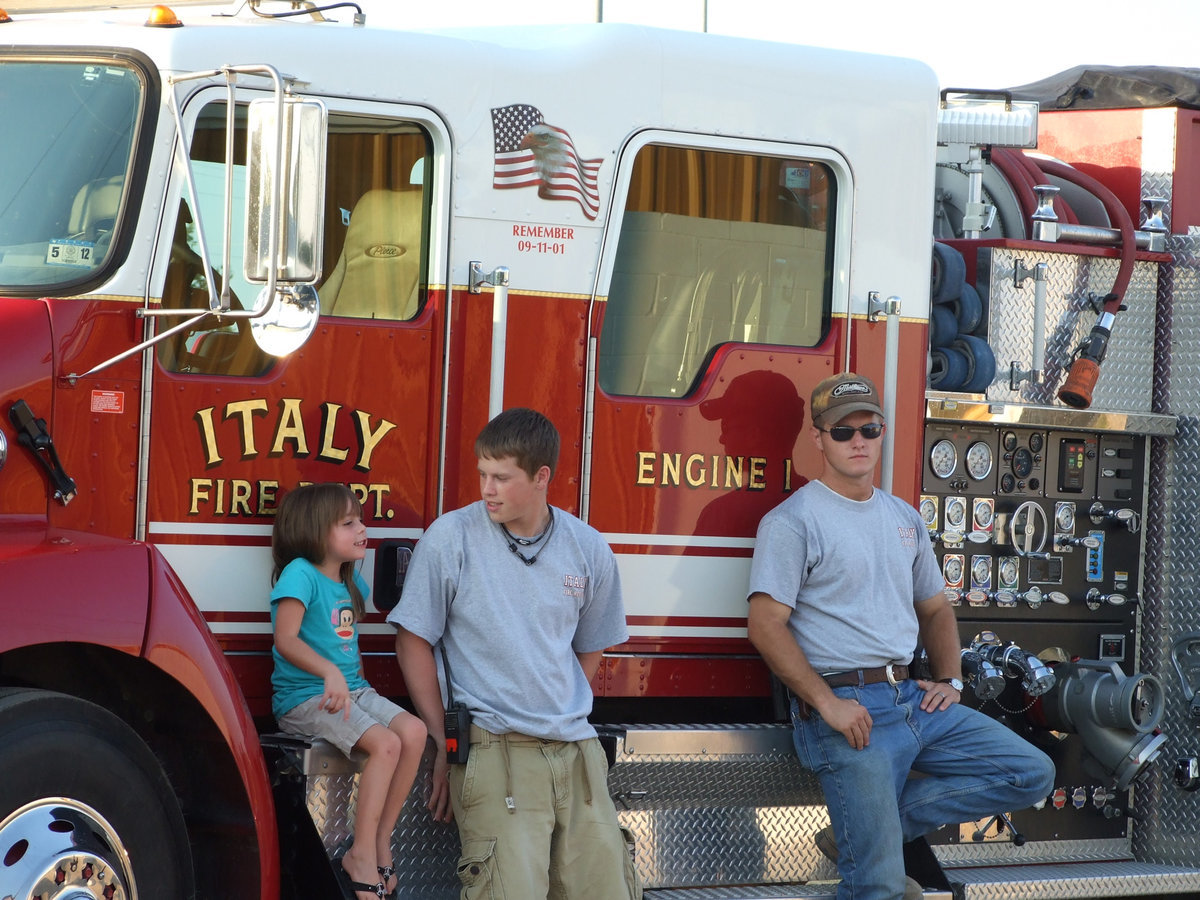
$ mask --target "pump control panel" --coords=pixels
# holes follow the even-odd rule
[[[1043,809],[1014,812],[1015,827],[1031,840],[1051,837],[1066,828],[1075,835],[1100,838],[1124,834],[1125,818],[1111,813],[1123,803],[1115,782],[1089,770],[1079,735],[1064,735],[1046,723],[1046,706],[1059,702],[1053,688],[1056,667],[1070,660],[1085,659],[1118,666],[1127,676],[1137,672],[1136,633],[1141,596],[1148,436],[1073,425],[1070,412],[1048,411],[1044,423],[978,420],[990,410],[981,408],[961,420],[927,419],[919,509],[938,559],[946,598],[955,608],[963,650],[964,701],[1019,728],[1054,758],[1060,784]],[[988,840],[989,831],[977,822],[959,841]],[[1097,416],[1080,418],[1094,427]]]

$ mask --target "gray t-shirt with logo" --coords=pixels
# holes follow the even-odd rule
[[[925,526],[916,510],[900,499],[876,488],[868,501],[854,501],[835,492],[819,481],[809,482],[760,521],[752,563],[749,594],[762,592],[793,609],[787,625],[812,666],[820,673],[911,662],[918,638],[918,624],[913,604],[941,593],[945,586]]]
[[[610,548],[597,531],[561,509],[553,509],[553,530],[542,543],[517,548],[524,557],[538,556],[530,566],[511,551],[501,527],[490,520],[482,500],[437,518],[417,545],[405,579],[402,597],[387,619],[432,644],[443,641],[450,661],[455,700],[471,708],[476,725],[494,733],[518,732],[546,739],[576,741],[596,736],[588,720],[593,698],[589,680],[574,654],[604,650],[629,638],[615,559]],[[441,652],[435,648],[444,703],[446,698]]]

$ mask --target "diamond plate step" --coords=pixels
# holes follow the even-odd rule
[[[945,868],[945,874],[959,900],[1009,900],[1035,896],[1040,900],[1082,900],[1088,898],[1161,897],[1186,894],[1192,896],[1200,889],[1200,870],[1129,861],[1027,864],[1005,867]]]
[[[838,882],[821,882],[796,885],[763,885],[728,887],[645,890],[644,897],[648,900],[827,900],[836,896]],[[949,892],[926,890],[923,895],[923,900],[951,900],[952,896]]]

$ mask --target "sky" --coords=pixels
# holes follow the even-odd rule
[[[985,3],[974,0],[793,0],[433,0],[358,0],[366,10],[368,25],[425,28],[452,25],[552,24],[605,20],[669,27],[724,34],[911,57],[931,65],[943,87],[997,88],[1024,84],[1081,64],[1106,65],[1152,64],[1200,67],[1200,0],[1154,0],[1149,4],[1118,0],[1013,0]],[[1130,12],[1146,11],[1140,18]]]

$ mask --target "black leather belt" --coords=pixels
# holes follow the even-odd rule
[[[825,673],[821,676],[830,687],[854,686],[871,684],[885,681],[894,685],[909,678],[909,668],[905,665],[889,664],[881,667],[869,668],[830,673]]]

